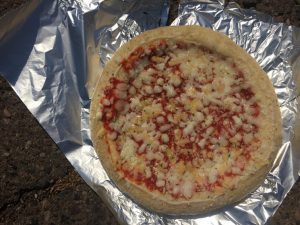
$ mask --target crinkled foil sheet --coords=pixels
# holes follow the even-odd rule
[[[17,11],[3,18],[0,22],[0,72],[8,81],[23,102],[59,147],[77,171],[84,179],[102,198],[110,207],[120,222],[130,224],[227,224],[265,224],[268,218],[273,215],[300,174],[300,124],[298,111],[299,107],[298,102],[300,78],[300,33],[298,28],[274,22],[271,17],[252,10],[244,10],[234,3],[225,4],[224,0],[181,0],[178,17],[171,25],[198,25],[211,28],[225,34],[253,56],[267,73],[273,84],[279,101],[283,120],[283,143],[273,168],[261,186],[241,203],[211,214],[188,217],[165,216],[154,214],[140,207],[119,191],[106,175],[92,146],[89,127],[89,106],[94,87],[105,64],[116,49],[128,40],[145,30],[165,25],[168,17],[168,0],[126,0],[97,1],[93,0],[73,0],[41,1],[36,0]]]

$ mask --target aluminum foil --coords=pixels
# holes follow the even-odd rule
[[[237,205],[228,207],[215,213],[190,217],[163,216],[152,213],[140,207],[119,191],[110,180],[102,167],[92,146],[89,127],[89,107],[95,84],[105,64],[111,57],[114,51],[128,40],[145,30],[166,24],[168,13],[168,0],[113,0],[109,1],[89,0],[72,0],[42,1],[36,0],[0,21],[0,72],[8,81],[23,102],[59,147],[80,175],[102,198],[108,205],[121,223],[134,224],[243,224],[265,224],[268,218],[273,215],[300,174],[300,128],[298,99],[300,83],[300,33],[298,28],[274,22],[271,17],[252,10],[244,10],[234,3],[225,4],[225,0],[181,0],[178,17],[171,25],[198,25],[212,28],[227,35],[256,59],[266,72],[273,83],[280,105],[283,121],[283,143],[273,168],[261,186],[246,199]]]

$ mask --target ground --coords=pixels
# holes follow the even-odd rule
[[[97,224],[118,224],[115,218],[102,201],[79,176],[55,144],[32,116],[4,79],[0,76],[0,126],[2,134],[0,138],[0,225],[5,224]],[[252,7],[275,17],[277,21],[300,26],[300,6],[296,1],[290,0],[283,1],[277,0],[236,0],[244,8]],[[300,225],[300,182],[298,181],[273,218],[269,221],[269,225]],[[29,0],[0,0],[0,16],[19,6]],[[176,1],[172,1],[170,23],[177,12]]]

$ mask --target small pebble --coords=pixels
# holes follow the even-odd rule
[[[50,202],[46,199],[44,199],[43,201],[42,199],[41,205],[43,209],[48,208],[50,206]]]
[[[3,112],[5,117],[11,117],[11,113],[9,112],[7,108],[4,108]]]
[[[10,123],[10,119],[6,118],[3,118],[4,123],[7,125]]]
[[[300,221],[300,211],[299,210],[295,210],[294,217],[297,221]]]
[[[25,149],[29,149],[30,146],[32,142],[29,140],[28,140],[25,145]]]
[[[51,212],[48,210],[44,212],[44,224],[49,224],[49,223],[51,216]]]

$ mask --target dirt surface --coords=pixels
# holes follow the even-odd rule
[[[0,126],[2,134],[0,138],[0,224],[118,224],[115,218],[102,201],[77,174],[64,156],[42,128],[38,124],[4,79],[0,76]],[[244,8],[254,7],[258,10],[274,16],[277,21],[300,26],[300,6],[296,4],[296,1],[290,0],[283,1],[279,0],[236,0]],[[273,218],[269,221],[268,225],[300,225],[300,182],[298,181]],[[18,0],[10,1],[0,0],[0,16],[23,4],[27,0]],[[172,1],[170,23],[177,13],[176,1]]]

